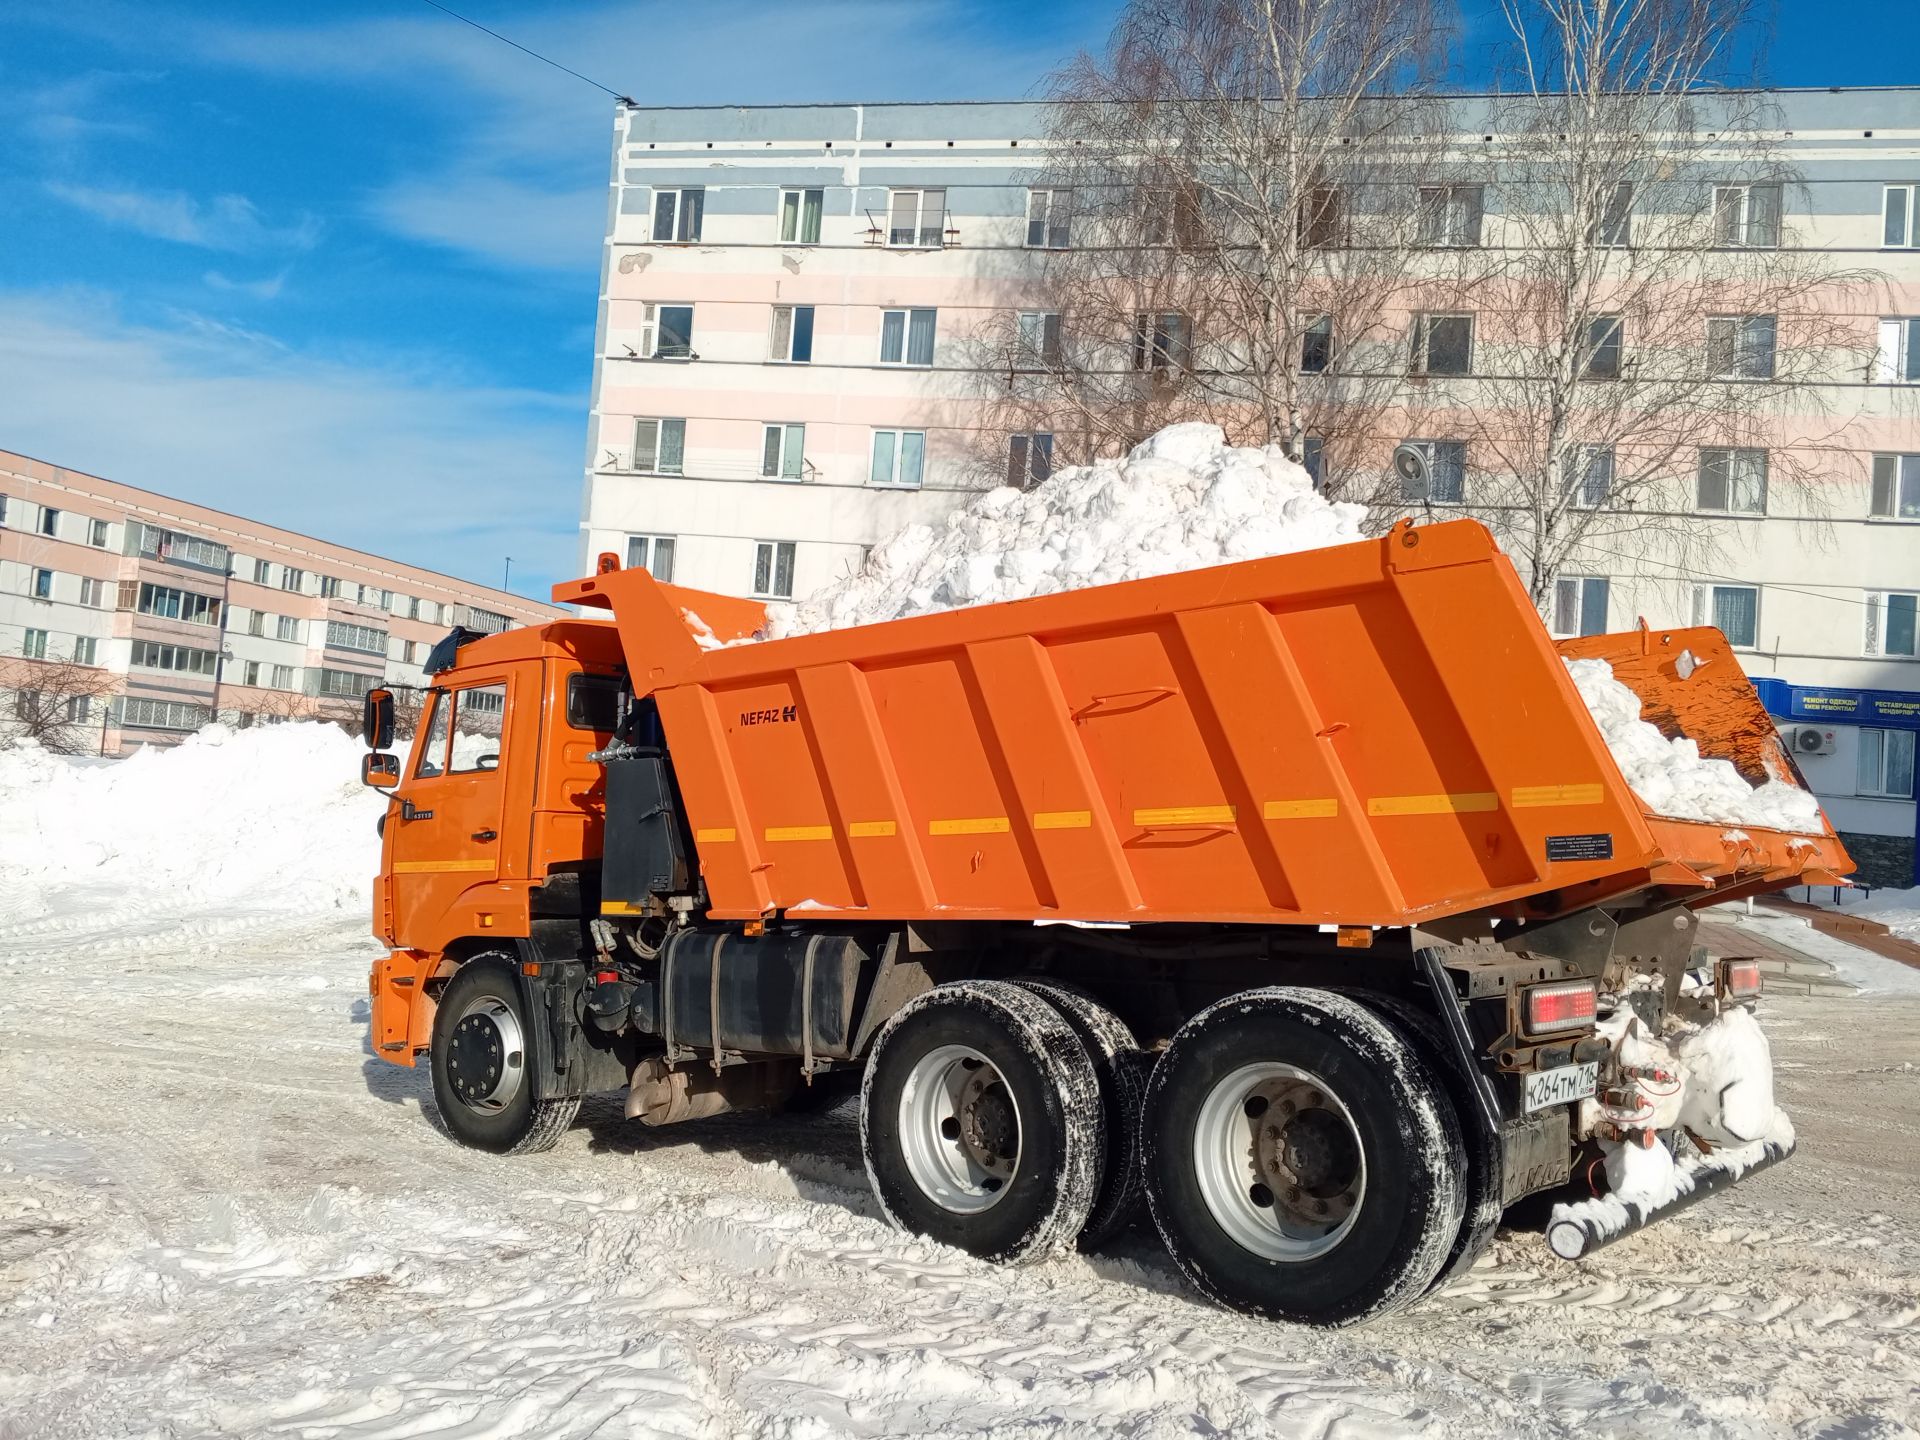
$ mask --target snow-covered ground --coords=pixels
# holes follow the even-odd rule
[[[425,1075],[378,1062],[367,1047],[365,883],[335,884],[343,868],[371,869],[371,796],[327,784],[267,789],[270,774],[336,761],[351,776],[352,748],[296,726],[283,737],[218,736],[224,767],[191,750],[68,774],[43,760],[0,770],[0,1436],[450,1436],[1227,1435],[1904,1436],[1920,1412],[1920,999],[1791,998],[1766,1002],[1782,1102],[1800,1127],[1800,1156],[1575,1266],[1550,1259],[1538,1234],[1507,1233],[1472,1275],[1385,1324],[1332,1334],[1256,1323],[1194,1299],[1145,1233],[1125,1237],[1114,1253],[1007,1272],[890,1230],[866,1193],[852,1115],[736,1117],[650,1131],[595,1103],[553,1154],[504,1160],[455,1148],[422,1110]],[[148,866],[124,826],[165,799],[174,819],[146,833]],[[224,877],[251,865],[258,896]]]

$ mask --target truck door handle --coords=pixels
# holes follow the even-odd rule
[[[477,841],[494,841],[497,837],[497,832],[491,829],[484,829],[472,833],[470,838]]]
[[[402,799],[401,804],[401,819],[408,821],[429,819],[433,818],[434,812],[430,810],[420,809],[415,806],[412,801]]]

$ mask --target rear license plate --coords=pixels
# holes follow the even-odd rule
[[[1597,1090],[1597,1061],[1528,1074],[1524,1078],[1523,1096],[1525,1113],[1529,1113],[1591,1097]]]

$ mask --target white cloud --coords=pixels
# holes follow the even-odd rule
[[[413,366],[357,367],[307,355],[204,317],[179,316],[170,328],[126,324],[108,295],[0,293],[0,445],[52,462],[482,582],[498,583],[503,555],[513,554],[517,591],[545,598],[545,585],[574,573],[582,423],[578,398],[469,384],[458,374],[428,374]]]
[[[50,194],[100,219],[155,238],[222,251],[250,253],[278,250],[309,251],[318,240],[321,228],[318,219],[305,214],[292,224],[281,226],[267,223],[253,203],[241,195],[221,194],[204,204],[184,192],[117,190],[50,180],[45,187]]]
[[[258,300],[269,300],[277,298],[284,287],[289,271],[283,270],[273,275],[250,280],[233,278],[218,270],[208,270],[203,276],[203,281],[209,288],[225,293],[241,294]]]
[[[372,199],[373,214],[390,230],[407,237],[509,265],[595,272],[605,224],[607,193],[604,185],[569,190],[522,182],[503,176],[465,171],[403,179],[381,189]]]

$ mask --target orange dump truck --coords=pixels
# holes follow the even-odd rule
[[[1574,1257],[1788,1153],[1765,1059],[1726,1071],[1751,1036],[1758,965],[1696,949],[1696,907],[1794,883],[1831,883],[1851,866],[1837,838],[1660,818],[1638,803],[1568,676],[1562,653],[1608,658],[1655,718],[1759,782],[1795,773],[1718,631],[1639,632],[1555,645],[1485,529],[1463,520],[1314,552],[788,639],[745,643],[765,618],[755,603],[676,588],[604,557],[600,574],[554,588],[555,600],[609,613],[484,637],[455,631],[436,650],[410,756],[392,755],[393,697],[369,696],[367,779],[391,791],[374,920],[391,953],[373,967],[373,1042],[384,1059],[431,1066],[433,1096],[452,1136],[480,1149],[524,1153],[554,1144],[589,1093],[624,1091],[628,1116],[658,1124],[844,1096],[857,1077],[863,1150],[880,1206],[900,1226],[1002,1261],[1097,1245],[1147,1212],[1182,1271],[1216,1299],[1275,1318],[1348,1324],[1403,1304],[1470,1264],[1520,1197],[1555,1191],[1553,1249]],[[1662,1183],[1600,1195],[1622,1152],[1660,1148]]]

